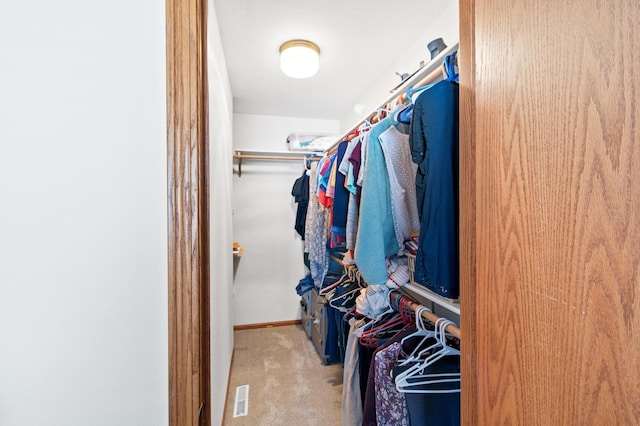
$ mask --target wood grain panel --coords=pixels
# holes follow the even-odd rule
[[[473,237],[462,236],[462,261],[469,250],[475,252],[475,281],[463,273],[463,283],[475,282],[475,290],[463,289],[463,340],[475,343],[475,353],[463,355],[463,418],[466,424],[566,425],[577,424],[640,424],[640,166],[640,124],[637,102],[640,97],[640,4],[635,0],[569,0],[564,2],[512,0],[490,0],[464,3],[460,10],[472,13],[473,41],[471,87],[473,91],[471,118],[460,117],[475,131],[475,145],[461,147],[461,163],[467,155],[475,156],[475,209],[464,215],[463,201],[470,196],[461,193],[461,234],[475,221]]]
[[[476,280],[475,237],[476,222],[475,217],[476,202],[475,185],[475,90],[475,61],[472,55],[474,49],[475,23],[474,14],[475,0],[461,0],[459,5],[460,31],[459,65],[460,79],[460,105],[459,116],[460,132],[459,151],[460,155],[459,200],[460,230],[460,269],[461,335],[461,373],[464,378],[461,383],[461,422],[466,425],[476,425],[478,416],[476,400],[478,391],[476,384],[477,358],[475,349],[477,345],[476,340],[477,319],[476,308]]]
[[[168,186],[169,308],[169,421],[171,425],[210,425],[208,405],[210,400],[209,322],[209,263],[207,101],[206,70],[206,2],[202,0],[166,0],[167,36],[167,118]]]

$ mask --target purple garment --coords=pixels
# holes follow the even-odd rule
[[[377,425],[382,426],[409,426],[410,420],[405,398],[404,394],[400,392],[396,389],[394,381],[390,374],[393,367],[397,363],[398,357],[401,351],[401,344],[397,342],[386,348],[379,351],[375,354],[374,369],[375,369],[376,405],[376,413]]]
[[[375,383],[375,353],[374,356],[374,363],[373,368],[369,368],[367,387],[365,395],[363,414],[363,419],[362,426],[377,426],[376,418]]]
[[[416,331],[416,327],[413,325],[409,325],[400,331],[376,350],[373,359],[373,366],[369,370],[368,381],[366,390],[362,426],[377,426],[376,399],[376,389],[375,372],[376,368],[375,363],[375,357],[378,352],[385,349],[394,343],[398,343],[402,341],[403,338],[410,335]]]
[[[357,181],[357,177],[358,177],[361,165],[361,155],[362,157],[361,149],[362,145],[360,141],[358,141],[355,146],[349,158],[349,162],[353,165],[353,172],[355,179],[353,180]]]

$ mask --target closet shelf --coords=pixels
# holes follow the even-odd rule
[[[409,283],[402,287],[402,290],[406,290],[408,292],[429,300],[437,305],[442,307],[455,314],[460,315],[460,306],[459,301],[453,301],[438,295],[423,287],[419,285]]]

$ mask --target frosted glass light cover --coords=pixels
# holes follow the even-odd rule
[[[319,55],[314,49],[304,46],[290,46],[282,50],[280,56],[280,66],[283,72],[288,76],[294,78],[308,78],[316,74],[319,68]]]

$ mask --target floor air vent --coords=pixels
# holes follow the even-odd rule
[[[236,388],[235,400],[234,407],[234,412],[233,417],[247,416],[248,412],[248,403],[249,385],[241,385]]]

